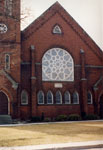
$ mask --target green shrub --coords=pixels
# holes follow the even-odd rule
[[[69,114],[68,120],[71,121],[80,121],[81,119],[80,115],[76,114],[71,114],[70,116]]]
[[[40,122],[41,120],[39,116],[34,116],[31,118],[31,122]]]
[[[67,115],[61,115],[57,116],[55,120],[58,121],[67,121],[68,119],[67,120]]]
[[[51,122],[51,118],[48,117],[44,119],[44,122]]]
[[[98,115],[93,114],[90,114],[86,115],[84,119],[87,120],[96,120],[100,119]]]

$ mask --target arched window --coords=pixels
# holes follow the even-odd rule
[[[21,94],[21,104],[23,105],[27,105],[28,103],[28,95],[26,91],[24,89]]]
[[[39,91],[37,96],[38,102],[38,104],[44,104],[44,95],[43,91]]]
[[[64,50],[61,48],[53,48],[49,50],[44,54],[44,55],[42,59],[42,80],[45,81],[74,81],[74,64],[73,59],[69,53],[65,50]]]
[[[62,104],[62,96],[60,91],[57,91],[56,94],[56,104]]]
[[[64,94],[64,98],[65,104],[70,104],[71,103],[71,99],[69,91],[66,91]]]
[[[5,11],[6,15],[11,16],[12,16],[12,10],[13,0],[5,0]]]
[[[89,91],[87,94],[87,102],[88,104],[92,104],[93,100],[92,102],[92,93]]]
[[[5,69],[8,70],[10,69],[10,55],[9,54],[5,54]]]
[[[53,104],[53,95],[51,91],[48,91],[47,96],[47,104]]]
[[[73,104],[79,104],[79,96],[77,92],[74,92],[73,95]]]
[[[59,25],[55,25],[52,32],[55,34],[62,34],[62,31]]]

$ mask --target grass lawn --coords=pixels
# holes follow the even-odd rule
[[[45,144],[60,143],[73,142],[84,141],[103,140],[103,122],[102,122],[96,121],[98,122],[82,122],[76,123],[78,122],[72,123],[68,123],[52,124],[48,124],[30,125],[13,127],[0,127],[0,146],[12,146],[31,145]]]

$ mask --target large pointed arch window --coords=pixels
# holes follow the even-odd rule
[[[53,48],[49,50],[44,54],[44,55],[42,59],[42,80],[45,81],[74,81],[74,64],[72,56],[65,50],[61,48]]]
[[[47,104],[53,104],[53,95],[51,91],[48,91],[47,96]]]
[[[70,104],[71,102],[71,97],[69,91],[66,91],[64,94],[64,98],[65,104]]]
[[[44,104],[44,95],[43,91],[39,91],[37,95],[38,103],[39,104]]]
[[[56,94],[56,104],[62,104],[62,95],[60,91],[57,91]]]

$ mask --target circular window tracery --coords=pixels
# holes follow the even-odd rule
[[[7,26],[5,24],[1,23],[0,24],[0,33],[6,33],[7,31]]]
[[[73,81],[74,79],[74,64],[73,60],[71,56],[67,51],[62,49],[63,48],[53,48],[49,50],[48,50],[44,55],[42,59],[42,79],[45,81]]]

